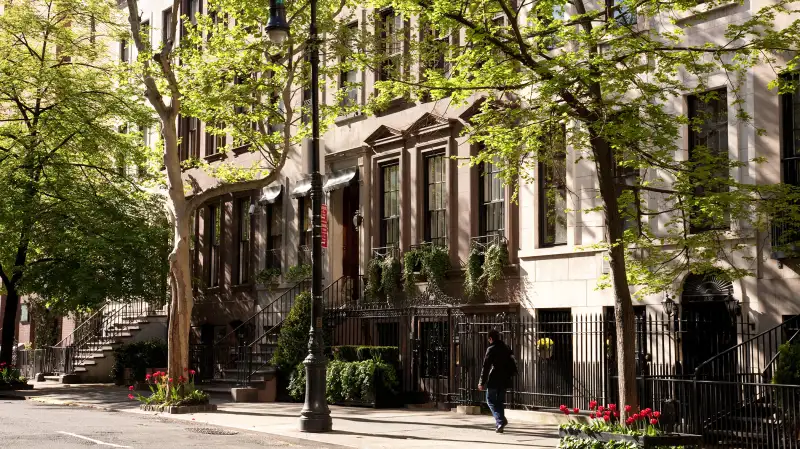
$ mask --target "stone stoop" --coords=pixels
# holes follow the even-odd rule
[[[105,331],[103,336],[96,337],[87,347],[79,351],[83,359],[81,362],[76,363],[73,373],[60,376],[45,376],[45,380],[57,380],[62,383],[99,383],[112,382],[111,373],[114,363],[114,350],[122,344],[150,339],[160,334],[165,338],[166,332],[167,315],[155,312],[150,312],[146,315],[126,319],[127,323],[119,325]],[[159,331],[159,327],[164,329],[163,333]]]

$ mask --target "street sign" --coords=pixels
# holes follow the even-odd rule
[[[327,249],[328,245],[328,209],[326,204],[321,204],[321,245],[323,249]]]

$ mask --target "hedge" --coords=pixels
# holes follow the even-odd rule
[[[335,360],[328,363],[326,377],[326,400],[331,404],[351,401],[377,404],[381,399],[395,394],[398,385],[397,374],[393,365],[380,360],[371,359],[363,361],[346,362],[339,360]],[[299,364],[293,372],[289,387],[289,395],[296,400],[302,400],[305,394],[305,368],[303,364]]]
[[[332,347],[334,360],[349,362],[365,361],[375,359],[394,365],[399,364],[399,348],[395,346],[362,346],[345,345]]]

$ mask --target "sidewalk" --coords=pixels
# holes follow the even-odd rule
[[[426,448],[430,447],[470,449],[477,448],[498,448],[507,446],[535,448],[556,448],[558,443],[557,426],[512,422],[503,434],[495,434],[491,416],[469,416],[432,410],[376,409],[331,406],[333,432],[321,434],[302,433],[297,430],[302,404],[274,403],[234,403],[211,399],[218,407],[218,412],[182,415],[157,414],[161,417],[204,423],[354,448]],[[155,413],[139,411],[138,402],[127,400],[127,389],[105,385],[74,385],[70,386],[36,384],[35,390],[15,393],[30,400],[53,404],[76,405],[132,413],[153,415]]]

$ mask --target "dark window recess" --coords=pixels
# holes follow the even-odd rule
[[[210,287],[215,287],[219,285],[221,230],[221,209],[219,205],[213,205],[208,207],[209,229],[208,235],[209,259],[208,267],[209,271],[208,276]]]
[[[282,199],[278,198],[275,203],[268,204],[266,209],[267,221],[267,234],[266,243],[267,251],[266,264],[267,268],[281,269],[282,228],[283,222]]]
[[[251,201],[249,197],[238,200],[237,205],[238,226],[237,271],[237,284],[244,284],[249,283],[250,263],[250,240],[251,218],[249,212]]]
[[[786,77],[797,83],[793,92],[781,95],[782,115],[782,147],[783,182],[795,186],[800,186],[800,74],[795,73]]]
[[[420,322],[420,372],[422,378],[440,378],[449,376],[450,352],[449,323],[442,321],[435,321],[433,322]]]
[[[426,158],[425,163],[426,168],[425,179],[425,183],[427,187],[427,193],[425,199],[425,240],[436,245],[445,246],[447,234],[446,203],[447,205],[446,196],[445,163],[446,159],[444,153]]]
[[[120,61],[124,63],[126,63],[130,61],[130,52],[129,45],[127,40],[122,40],[120,43]]]
[[[401,73],[401,68],[403,52],[403,35],[404,29],[402,16],[396,13],[392,10],[384,11],[380,16],[380,45],[383,52],[378,71],[378,81],[384,81],[398,78]]]
[[[168,8],[162,11],[162,43],[165,44],[173,38],[172,34],[173,30],[171,24],[173,14],[172,13],[172,8]]]
[[[399,164],[394,164],[381,167],[381,225],[380,233],[382,247],[398,245],[400,237],[400,195]]]
[[[505,189],[500,175],[500,171],[498,167],[488,162],[484,162],[480,167],[479,196],[480,200],[479,209],[479,233],[481,236],[492,235],[503,235],[505,227]]]
[[[693,95],[688,97],[689,115],[690,122],[689,131],[689,158],[694,171],[692,178],[695,200],[699,200],[708,193],[721,193],[728,189],[729,170],[728,157],[728,130],[727,93],[725,87],[701,96]],[[707,207],[695,206],[690,216],[690,232],[694,233],[717,229],[729,228],[729,218],[725,212],[722,218],[712,203]],[[709,212],[700,212],[704,208]]]
[[[298,201],[299,210],[298,223],[298,228],[300,232],[300,244],[310,246],[312,243],[312,218],[313,220],[312,211],[312,202],[310,196],[300,197]]]
[[[539,203],[540,229],[540,244],[543,247],[567,244],[567,216],[566,212],[567,204],[566,163],[565,131],[562,127],[561,132],[550,133],[549,154],[539,165],[539,181],[540,199]]]
[[[358,100],[358,74],[355,65],[348,65],[340,74],[339,88],[345,91],[346,95],[343,99],[343,106],[351,106],[356,104]],[[346,32],[347,46],[352,55],[358,53],[357,36],[359,24],[355,23],[348,26]],[[346,58],[342,58],[341,63],[346,63]]]
[[[179,155],[181,160],[186,160],[192,158],[200,158],[199,119],[192,117],[181,117],[179,120],[179,127],[178,131],[180,139]]]
[[[212,134],[206,131],[206,156],[217,154],[224,148],[227,143],[227,134]],[[224,125],[220,124],[215,126],[215,128],[224,129]]]

